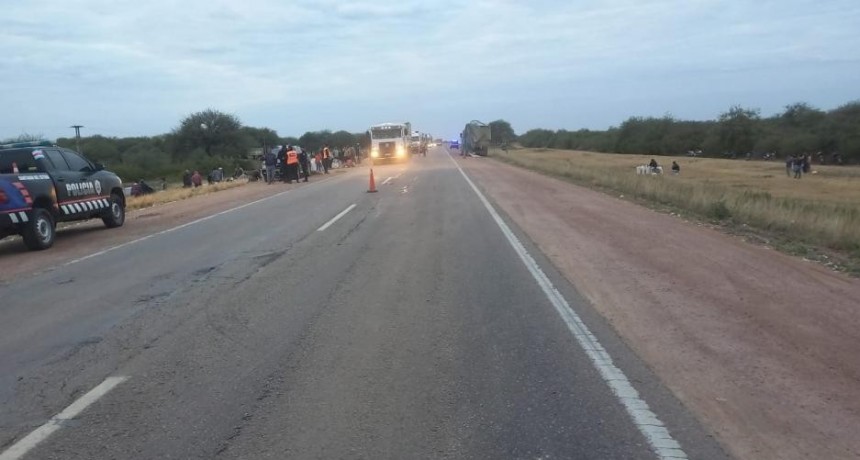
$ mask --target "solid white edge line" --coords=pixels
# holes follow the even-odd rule
[[[324,231],[349,212],[356,207],[356,204],[352,204],[344,210],[338,214],[330,220],[317,229],[318,233]]]
[[[12,445],[0,455],[0,460],[18,460],[39,444],[61,428],[65,422],[75,418],[89,406],[109,392],[114,388],[129,378],[124,376],[109,377],[100,384],[79,398],[61,412],[33,431]]]
[[[108,253],[121,248],[142,242],[149,239],[194,225],[250,206],[273,199],[282,195],[295,191],[295,189],[291,189],[266,197],[232,208],[182,224],[178,226],[170,228],[124,243],[72,260],[61,265],[63,267],[69,266]],[[335,179],[335,177],[320,180],[310,185],[315,185]]]
[[[666,460],[672,459],[676,460],[688,458],[678,442],[673,438],[664,425],[632,385],[624,373],[614,363],[611,357],[562,295],[555,287],[526,249],[483,194],[449,153],[449,157],[471,188],[475,192],[524,264],[562,318],[580,345],[632,419],[634,424],[643,435],[659,458]]]

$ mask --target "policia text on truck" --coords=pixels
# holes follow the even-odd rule
[[[32,250],[46,249],[53,245],[57,222],[82,220],[99,217],[110,228],[122,226],[125,218],[125,201],[120,178],[115,174],[104,170],[101,165],[92,163],[74,151],[54,146],[46,142],[0,145],[0,239],[10,235],[20,234],[26,246]]]

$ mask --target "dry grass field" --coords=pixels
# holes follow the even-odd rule
[[[240,180],[238,181],[217,183],[212,185],[205,184],[197,188],[183,188],[180,186],[151,194],[135,197],[129,197],[127,201],[127,209],[129,210],[145,208],[160,204],[187,199],[196,196],[220,191],[241,186],[247,184],[247,181]]]
[[[813,165],[814,174],[809,174],[798,180],[787,177],[783,160],[770,162],[679,157],[654,157],[667,173],[661,176],[636,176],[635,167],[649,162],[652,157],[647,156],[541,149],[519,149],[506,152],[495,150],[490,155],[506,162],[570,180],[577,183],[615,191],[633,198],[643,199],[707,218],[734,224],[745,225],[778,237],[786,244],[799,243],[836,250],[860,259],[860,168]],[[681,174],[677,176],[670,174],[672,160],[679,162]]]

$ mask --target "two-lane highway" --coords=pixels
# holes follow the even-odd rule
[[[571,286],[543,274],[541,257],[511,229],[441,147],[406,164],[374,167],[379,193],[368,194],[364,169],[273,195],[267,199],[0,287],[0,458],[106,459],[111,458],[598,458],[721,458],[723,454],[666,392],[655,390],[658,400],[646,402],[637,391],[660,386],[646,370],[634,368],[635,380],[613,363],[636,363],[635,357],[621,345],[612,359],[600,344],[600,336],[619,343],[602,325],[596,338],[573,310],[588,308],[564,296]]]

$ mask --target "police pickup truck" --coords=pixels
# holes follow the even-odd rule
[[[21,235],[26,246],[31,250],[47,249],[54,244],[56,224],[60,222],[101,218],[108,228],[122,227],[125,217],[125,198],[120,178],[115,174],[104,170],[100,164],[94,164],[75,151],[51,145],[47,142],[25,143],[0,145],[0,239],[17,234]]]

